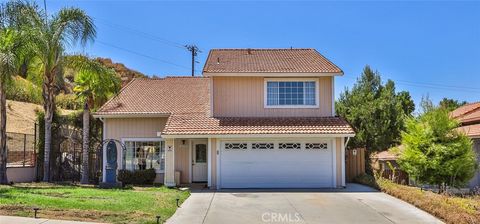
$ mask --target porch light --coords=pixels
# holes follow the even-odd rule
[[[182,145],[185,145],[186,144],[186,140],[182,140]]]

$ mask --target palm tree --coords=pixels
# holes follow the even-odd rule
[[[34,32],[32,36],[32,41],[35,55],[40,61],[43,77],[42,90],[42,94],[44,102],[45,138],[44,145],[44,173],[43,180],[48,182],[50,177],[50,155],[52,131],[52,121],[55,108],[55,95],[58,91],[57,81],[63,77],[63,70],[66,47],[72,46],[78,43],[84,46],[95,38],[96,34],[96,30],[92,20],[84,11],[78,8],[63,8],[54,15],[47,17],[44,11],[40,10],[36,4],[35,11],[29,14],[28,18]]]
[[[24,10],[28,5],[22,2],[12,1],[11,2],[0,4],[0,184],[8,184],[7,172],[6,168],[7,162],[7,151],[6,142],[7,138],[6,133],[6,121],[7,117],[6,110],[6,85],[10,82],[12,77],[18,71],[20,58],[24,57],[26,50],[29,45],[24,41],[27,36],[26,31],[21,30]]]
[[[75,78],[75,84],[74,91],[79,99],[83,102],[84,107],[83,114],[83,140],[82,145],[83,153],[81,184],[89,184],[89,135],[91,110],[94,110],[106,102],[106,100],[118,91],[120,86],[120,80],[113,69],[106,68],[104,65],[96,61],[85,56],[78,56],[69,56],[67,60],[69,62],[68,65],[77,71]]]

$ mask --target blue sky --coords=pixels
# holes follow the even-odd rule
[[[70,51],[84,51],[92,56],[109,57],[147,75],[190,75],[190,55],[181,45],[195,43],[203,52],[199,54],[197,68],[200,73],[209,50],[213,48],[315,48],[344,70],[345,75],[336,79],[336,96],[346,87],[351,87],[366,64],[379,71],[384,79],[391,79],[396,82],[398,90],[408,90],[417,104],[426,94],[435,102],[445,97],[472,102],[480,99],[480,2],[411,2],[382,1],[356,2],[277,2],[271,1],[257,2],[243,1],[239,2],[203,1],[192,2],[128,1],[61,1],[47,0],[48,12],[52,13],[65,6],[76,6],[82,8],[95,19],[98,33],[96,42],[83,49],[76,48]]]

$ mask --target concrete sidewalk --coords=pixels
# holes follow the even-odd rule
[[[48,219],[38,218],[39,219],[23,217],[9,216],[0,216],[0,223],[3,224],[95,224],[97,223],[89,222],[81,222],[75,221],[59,220]]]

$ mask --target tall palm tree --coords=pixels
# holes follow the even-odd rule
[[[27,36],[26,31],[22,29],[23,13],[28,6],[22,2],[12,1],[0,4],[0,184],[7,184],[8,182],[6,166],[7,164],[7,151],[6,142],[7,138],[6,133],[6,121],[7,117],[6,110],[6,86],[8,83],[18,70],[20,64],[19,59],[25,55],[27,47],[29,46],[25,40]]]
[[[79,99],[83,102],[83,133],[82,170],[81,183],[85,184],[89,183],[89,146],[90,142],[89,135],[91,110],[95,110],[104,103],[110,97],[118,91],[120,87],[120,80],[113,69],[109,69],[102,64],[85,56],[78,55],[76,56],[69,56],[67,59],[67,65],[77,71],[75,78],[75,84],[74,91]]]
[[[92,20],[84,11],[78,8],[63,8],[55,14],[47,17],[44,11],[40,10],[36,4],[36,10],[30,14],[28,18],[35,34],[32,36],[32,40],[35,56],[39,58],[43,75],[42,94],[44,102],[45,138],[44,145],[44,171],[43,180],[48,182],[50,178],[50,155],[52,131],[52,121],[55,108],[55,95],[58,91],[58,87],[56,84],[59,78],[63,78],[62,68],[64,65],[65,54],[66,48],[79,43],[84,46],[89,42],[93,41],[96,35],[96,30]]]

